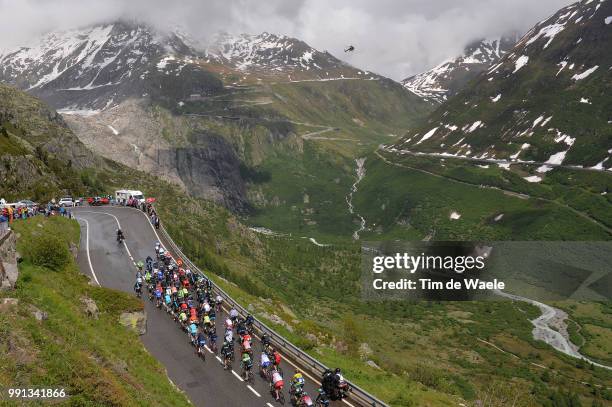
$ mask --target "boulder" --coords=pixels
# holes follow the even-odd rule
[[[359,354],[361,359],[364,360],[368,359],[369,356],[373,353],[372,350],[368,344],[364,342],[365,343],[361,343],[359,349]]]
[[[71,242],[70,245],[69,249],[71,254],[72,254],[73,259],[75,259],[76,260],[78,256],[78,249],[77,245]]]
[[[378,370],[382,370],[381,369],[375,362],[371,360],[367,360],[366,363],[369,366]]]
[[[32,305],[31,307],[30,305],[30,311],[35,318],[40,322],[48,319],[48,315],[46,312],[42,311],[36,307]]]
[[[317,345],[319,344],[318,337],[315,335],[311,333],[307,333],[305,336],[305,338],[314,344]]]
[[[8,311],[11,307],[19,305],[18,304],[19,300],[16,298],[3,298],[1,299],[0,300],[0,312]]]
[[[146,326],[147,320],[145,311],[139,311],[137,312],[125,312],[120,315],[119,319],[119,323],[128,328],[133,330],[140,335],[144,335],[146,332]]]
[[[19,301],[19,299],[15,298],[2,298],[2,299],[0,302],[1,305],[6,305],[10,306],[15,305],[15,306],[18,305]]]
[[[80,301],[84,307],[84,310],[87,316],[96,319],[98,319],[99,314],[99,310],[94,300],[91,299],[86,297],[81,297]]]
[[[2,262],[0,268],[0,273],[2,277],[0,281],[0,289],[13,289],[18,278],[18,267],[16,263]]]
[[[262,317],[269,320],[270,321],[275,324],[285,327],[288,331],[293,332],[294,330],[292,326],[286,322],[276,314],[272,314],[262,313]]]

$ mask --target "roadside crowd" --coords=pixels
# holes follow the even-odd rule
[[[72,218],[72,213],[70,209],[62,206],[59,206],[51,202],[45,206],[36,204],[32,205],[27,205],[23,204],[19,205],[8,205],[4,199],[0,199],[0,233],[10,229],[11,225],[14,221],[23,220],[38,215],[50,216],[57,215]]]

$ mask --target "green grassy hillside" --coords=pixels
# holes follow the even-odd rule
[[[548,186],[528,183],[519,176],[497,168],[484,168],[450,160],[440,167],[438,159],[421,159],[406,156],[399,160],[391,154],[372,155],[366,162],[366,175],[355,195],[356,210],[367,220],[369,232],[363,235],[364,239],[380,240],[387,238],[421,239],[428,236],[434,240],[610,240],[609,223],[609,202],[606,196],[587,192],[585,183],[571,188],[562,187],[555,183]],[[462,216],[458,219],[450,219],[453,212]]]
[[[444,152],[474,157],[516,158],[527,161],[545,162],[554,154],[567,151],[562,164],[590,167],[598,164],[608,169],[612,163],[609,158],[612,147],[612,128],[610,124],[612,105],[609,95],[612,90],[611,70],[612,56],[608,51],[612,45],[612,34],[606,19],[612,12],[612,4],[608,1],[599,2],[581,1],[565,7],[527,33],[511,52],[487,72],[483,72],[460,93],[438,108],[427,120],[427,124],[408,133],[396,146],[410,150],[430,152]]]
[[[69,247],[79,243],[79,227],[77,222],[58,217],[52,218],[35,217],[28,220],[14,223],[14,231],[19,234],[18,249],[24,258],[19,267],[20,274],[15,291],[3,291],[0,296],[18,298],[18,306],[3,306],[0,312],[0,385],[4,388],[29,387],[63,388],[70,397],[57,405],[185,406],[189,401],[168,381],[164,368],[146,352],[137,334],[117,323],[121,312],[142,310],[142,303],[131,296],[120,292],[90,285],[87,278],[80,273],[69,251]],[[84,297],[94,300],[99,310],[99,317],[95,319],[87,316],[80,300]],[[40,321],[33,316],[34,309],[47,313],[47,318]],[[54,266],[48,265],[49,258],[55,259]]]
[[[85,193],[85,187],[79,176],[80,171],[87,167],[94,166],[95,158],[66,126],[60,116],[39,100],[13,88],[0,84],[0,163],[2,167],[0,174],[0,195],[8,201],[27,198],[38,200],[47,200],[69,190],[79,195]]]

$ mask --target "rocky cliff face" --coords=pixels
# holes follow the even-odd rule
[[[198,144],[184,148],[173,148],[169,152],[174,154],[174,164],[183,183],[192,194],[223,203],[227,207],[237,212],[245,212],[248,208],[245,183],[240,174],[240,161],[230,144],[220,136],[213,134],[198,134]]]
[[[16,245],[16,237],[14,233],[10,232],[5,232],[4,234],[0,232],[0,289],[10,289],[14,288],[18,275]]]

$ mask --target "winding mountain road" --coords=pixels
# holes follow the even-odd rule
[[[391,161],[381,154],[379,148],[373,153],[385,163],[389,165],[407,169],[427,174],[438,178],[445,179],[452,182],[479,188],[487,188],[501,191],[508,195],[523,199],[533,199],[553,204],[566,209],[596,225],[605,230],[608,234],[612,235],[612,229],[588,214],[559,201],[536,196],[532,196],[527,194],[521,193],[496,186],[472,183],[433,172],[420,168],[411,166],[404,164]]]
[[[234,362],[233,371],[225,371],[220,361],[209,351],[204,362],[197,358],[186,334],[181,331],[169,315],[145,299],[144,303],[147,316],[147,332],[140,337],[147,350],[166,367],[169,379],[184,392],[195,406],[271,406],[281,405],[269,394],[267,382],[257,374],[261,345],[258,340],[254,340],[255,376],[252,385],[241,381],[238,355]],[[135,279],[135,262],[154,255],[155,242],[159,241],[168,246],[157,234],[145,214],[135,209],[118,207],[76,207],[73,212],[81,225],[82,232],[78,263],[82,272],[90,276],[99,285],[131,293]],[[286,405],[290,405],[288,390],[288,383],[295,369],[293,363],[284,358],[281,366],[285,374],[285,392]],[[316,399],[318,385],[315,378],[306,375],[306,392]],[[118,224],[124,232],[126,239],[123,245],[118,244],[115,238]],[[222,337],[222,315],[217,316],[217,333]],[[354,405],[345,400],[345,404],[334,401],[335,406]]]

